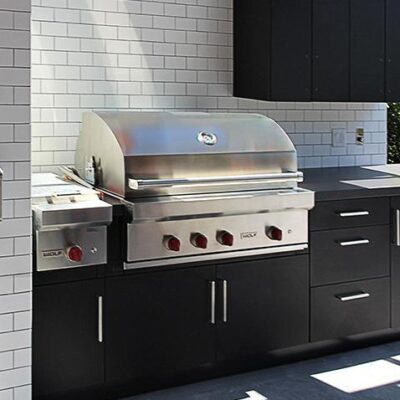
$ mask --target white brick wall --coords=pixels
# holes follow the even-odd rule
[[[232,97],[232,0],[33,0],[32,46],[33,50],[32,82],[33,132],[33,164],[35,170],[51,169],[55,164],[72,164],[82,111],[96,109],[183,110],[260,112],[276,120],[287,130],[297,147],[302,167],[339,166],[386,163],[386,108],[384,104],[339,103],[284,103],[253,101]],[[347,132],[347,146],[342,148],[331,147],[331,130],[335,128],[344,128]],[[364,146],[355,146],[355,132],[358,127],[366,130],[366,142]]]
[[[30,180],[30,62],[30,0],[0,0],[0,168],[4,170],[3,195],[3,219],[0,223],[0,400],[29,400],[31,396],[31,239]]]

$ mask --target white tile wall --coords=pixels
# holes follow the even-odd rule
[[[30,56],[30,0],[0,0],[0,168],[4,170],[3,195],[3,219],[0,223],[0,400],[29,400],[31,396],[31,287],[31,230],[30,207]]]
[[[33,164],[35,170],[47,170],[56,164],[72,164],[82,111],[95,109],[178,110],[227,111],[258,112],[269,116],[281,123],[297,146],[301,167],[340,166],[386,163],[386,108],[385,104],[337,103],[282,103],[247,100],[232,97],[232,0],[33,0],[32,47]],[[344,128],[347,133],[347,147],[337,148],[331,147],[331,131],[335,128]],[[355,146],[355,132],[358,127],[366,130],[365,146]],[[6,91],[0,99],[9,97]],[[15,117],[25,117],[17,111]],[[10,114],[6,112],[2,118],[7,118]],[[18,42],[24,38],[13,38]]]

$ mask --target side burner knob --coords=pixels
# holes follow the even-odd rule
[[[74,246],[70,246],[67,250],[67,256],[70,261],[75,262],[81,262],[83,258],[83,252],[81,247],[76,245],[72,245]]]

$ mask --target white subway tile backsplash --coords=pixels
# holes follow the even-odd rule
[[[309,103],[267,102],[232,98],[233,63],[232,58],[232,0],[182,0],[178,1],[76,0],[60,0],[52,7],[48,0],[35,5],[33,26],[36,31],[32,42],[34,50],[40,51],[40,65],[34,65],[35,91],[33,98],[34,133],[42,139],[35,142],[33,163],[44,170],[58,162],[73,162],[73,152],[83,109],[163,109],[259,112],[278,120],[291,135],[292,140],[299,148],[300,166],[331,166],[373,163],[384,160],[386,152],[386,108],[383,104],[345,103]],[[335,128],[347,129],[348,145],[344,148],[332,148],[331,131]],[[368,133],[365,146],[354,146],[354,133],[361,126]],[[35,130],[39,122],[50,124],[46,129]],[[57,57],[57,53],[68,52],[66,62],[64,55]]]

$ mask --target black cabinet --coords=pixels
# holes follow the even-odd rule
[[[350,101],[384,101],[385,97],[384,90],[385,86],[385,0],[351,0],[351,31],[350,35],[351,41],[351,67],[350,65],[351,76],[350,80],[351,86]]]
[[[313,7],[313,99],[317,101],[347,101],[349,98],[350,84],[349,86],[350,48],[349,34],[350,30],[350,0],[313,0]]]
[[[392,233],[391,238],[391,278],[392,312],[392,328],[400,328],[400,198],[396,197],[391,200],[391,210],[392,222],[391,229]]]
[[[367,280],[323,287],[312,289],[311,294],[311,341],[318,341],[341,338],[352,335],[387,329],[390,328],[390,281],[388,277],[383,279]]]
[[[311,235],[311,286],[315,286],[373,278],[382,277],[390,275],[389,238],[389,228],[387,225],[334,230],[314,232]]]
[[[220,316],[218,324],[218,343],[217,348],[218,358],[223,361],[235,359],[262,358],[268,351],[308,343],[308,315],[309,301],[308,256],[293,256],[287,257],[229,264],[217,267],[217,274],[220,291]]]
[[[400,68],[400,22],[400,2],[397,0],[386,0],[387,7],[386,14],[386,101],[391,102],[399,101],[400,97],[400,76],[399,72]]]
[[[109,385],[129,383],[143,385],[145,381],[154,382],[187,372],[194,369],[207,367],[215,359],[215,326],[212,322],[212,295],[213,288],[211,282],[215,282],[215,267],[202,267],[122,276],[108,279],[106,285],[106,315],[105,319],[106,333],[106,380]]]
[[[154,387],[154,382],[175,382],[185,376],[214,370],[225,362],[246,360],[249,364],[264,360],[268,351],[307,343],[309,336],[309,300],[308,255],[293,256],[199,267],[188,267],[184,269],[144,273],[111,278],[107,279],[105,311],[106,381],[109,387],[116,387],[119,393],[129,392],[128,386],[133,388]]]
[[[59,399],[62,392],[90,389],[104,383],[104,352],[103,345],[99,340],[99,299],[103,294],[103,281],[99,280],[86,281],[35,287],[33,293],[33,306],[35,311],[33,315],[33,398],[38,399]],[[100,392],[95,397],[101,399]]]
[[[236,44],[234,51],[235,52],[234,63],[234,91],[243,97],[261,99],[269,98],[271,93],[271,84],[270,80],[271,68],[269,55],[271,50],[271,44],[270,37],[268,33],[271,29],[271,0],[262,1],[258,0],[234,0],[234,17],[235,21],[234,40]]]
[[[400,41],[400,28],[398,22],[400,15],[400,6],[398,0],[267,0],[263,1],[251,0],[235,0],[234,5],[234,95],[240,97],[284,101],[351,101],[364,102],[398,101],[400,97],[400,79],[398,72],[400,65],[399,45]]]
[[[293,101],[311,101],[311,0],[272,0],[271,25],[271,94],[270,98],[273,100],[286,100],[289,98]]]

